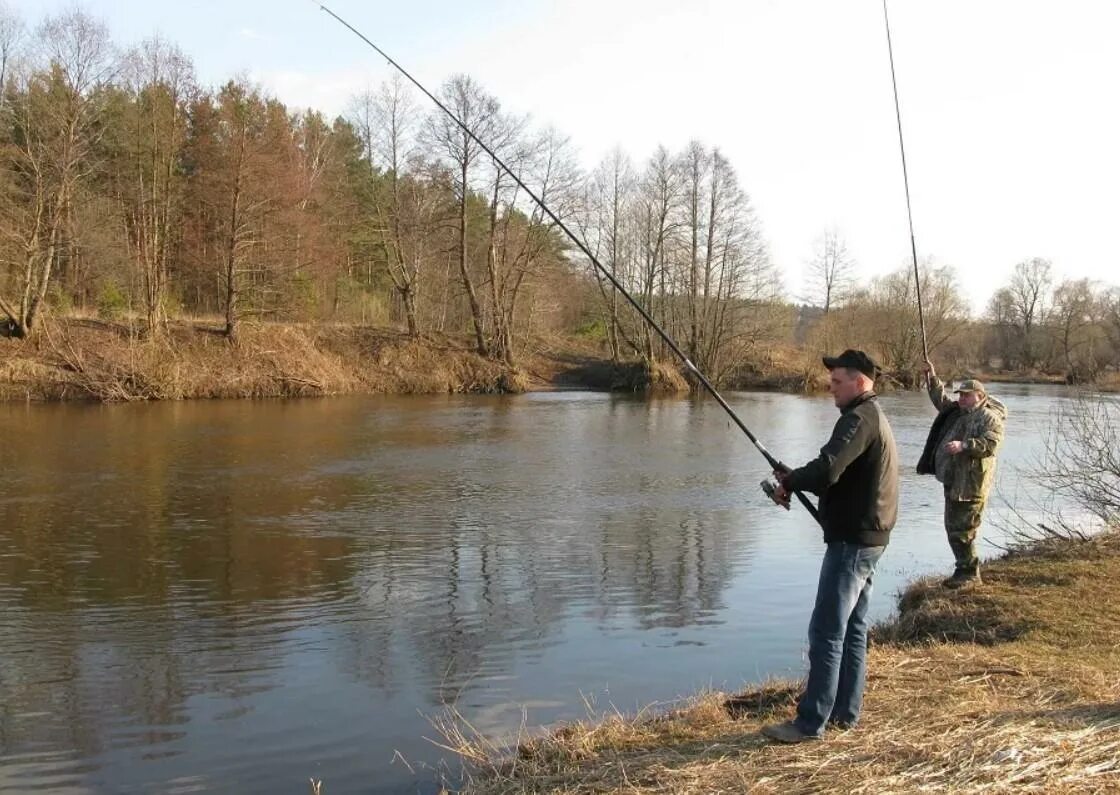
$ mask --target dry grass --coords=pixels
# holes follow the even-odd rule
[[[1043,372],[1038,370],[1028,370],[1026,371],[995,371],[989,372],[981,371],[976,374],[977,378],[983,382],[990,383],[1014,383],[1059,385],[1063,386],[1071,385],[1064,373]],[[1078,385],[1104,392],[1120,392],[1120,371],[1112,370],[1104,370],[1098,374],[1092,382]]]
[[[730,389],[760,389],[807,393],[827,390],[828,384],[827,372],[822,368],[820,356],[807,348],[778,344],[761,349],[729,375],[727,385]]]
[[[1120,392],[1120,371],[1110,371],[1101,374],[1097,379],[1096,388],[1102,391],[1111,392]]]
[[[149,338],[140,319],[108,321],[90,317],[46,318],[33,341],[0,338],[0,399],[38,401],[71,400],[120,401],[210,398],[298,397],[356,393],[396,394],[441,393],[514,393],[565,386],[659,393],[688,392],[688,386],[677,367],[666,363],[613,365],[597,348],[571,340],[537,340],[524,355],[524,370],[477,355],[467,341],[436,334],[417,341],[390,329],[339,324],[244,323],[234,344],[223,335],[215,318],[172,321],[165,333]]]
[[[46,322],[33,341],[0,339],[0,398],[30,400],[77,400],[122,401],[203,398],[294,397],[357,393],[519,392],[529,384],[523,373],[477,355],[466,347],[448,339],[416,341],[393,331],[351,326],[279,324],[246,324],[233,344],[211,324],[182,321],[171,324],[166,333],[148,338],[139,323],[70,318]]]
[[[757,733],[762,724],[791,717],[799,685],[778,682],[737,695],[705,693],[686,706],[658,716],[617,717],[565,726],[548,735],[525,740],[512,753],[487,744],[462,723],[453,721],[449,735],[462,751],[473,776],[465,791],[474,795],[530,793],[954,792],[1120,792],[1120,601],[1114,597],[1120,577],[1120,535],[1113,533],[1085,541],[1048,543],[1012,553],[986,568],[983,588],[949,592],[927,581],[917,583],[902,596],[899,619],[876,629],[863,720],[854,731],[829,733],[825,742],[788,746],[769,744]]]

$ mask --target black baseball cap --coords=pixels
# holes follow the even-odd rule
[[[874,380],[880,372],[880,367],[863,351],[852,349],[847,349],[837,356],[833,357],[823,357],[822,361],[829,370],[837,368],[851,368],[857,370]]]

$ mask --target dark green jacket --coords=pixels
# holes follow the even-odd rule
[[[788,490],[807,491],[820,496],[819,507],[826,542],[846,541],[866,546],[882,546],[888,544],[889,534],[897,519],[899,480],[897,449],[891,427],[873,392],[868,391],[843,408],[830,438],[816,459],[789,473],[782,481]]]

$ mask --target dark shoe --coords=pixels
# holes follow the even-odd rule
[[[854,722],[840,721],[829,721],[829,727],[833,728],[839,731],[849,731],[854,729],[858,725]]]
[[[770,739],[783,743],[792,744],[809,741],[820,741],[820,736],[812,734],[806,734],[799,730],[793,721],[788,721],[783,723],[766,725],[761,730],[761,734]]]
[[[957,569],[954,573],[952,577],[943,581],[942,585],[947,588],[956,589],[969,585],[978,585],[982,584],[979,568],[973,568]]]

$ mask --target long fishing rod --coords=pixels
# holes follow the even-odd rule
[[[883,6],[893,91],[900,148],[912,254],[923,356],[925,360],[929,359],[921,290],[921,282],[916,251],[906,159],[904,145],[897,85],[891,40],[889,21],[887,10],[887,0],[883,0]]]
[[[506,173],[514,180],[517,184],[566,235],[600,272],[656,332],[743,432],[774,470],[783,470],[787,469],[762,443],[748,428],[706,377],[699,370],[668,334],[597,259],[588,248],[513,170],[454,113],[389,55],[349,23],[323,4],[317,3],[321,9],[354,34],[380,55],[425,95],[448,116]],[[821,521],[817,507],[801,492],[793,493],[817,522]]]

